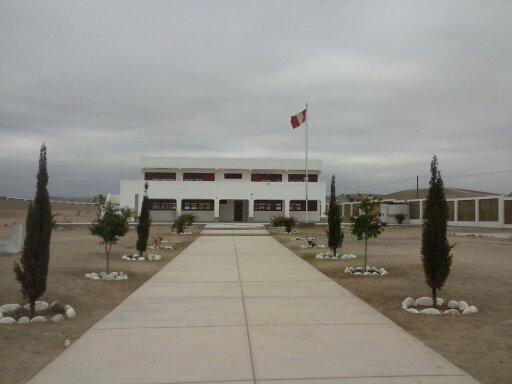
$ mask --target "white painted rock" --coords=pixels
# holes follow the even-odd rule
[[[123,255],[122,258],[123,259],[129,261],[131,261],[131,258],[128,256],[127,255]]]
[[[463,311],[469,307],[468,303],[465,301],[460,301],[458,307],[460,311]]]
[[[132,257],[134,258],[138,258],[140,255],[138,253],[134,253]]]
[[[360,272],[354,272],[353,275],[362,275],[362,273]]]
[[[4,317],[0,318],[0,324],[11,324],[16,323],[16,320],[14,318],[8,317]]]
[[[454,315],[459,315],[460,313],[457,309],[453,308],[443,311],[443,314]]]
[[[431,297],[421,297],[416,300],[416,305],[423,306],[429,306],[429,307],[433,305],[433,301]],[[441,298],[437,298],[436,301],[438,306],[442,306],[444,302],[445,301]]]
[[[377,272],[372,272],[371,275],[381,275]]]
[[[35,311],[38,312],[46,311],[48,309],[49,305],[47,302],[41,301],[36,301],[35,304]],[[26,304],[25,306],[24,304],[24,308],[28,310],[30,309],[30,304]]]
[[[54,322],[56,322],[60,321],[64,319],[64,316],[61,314],[57,314],[52,317],[51,318],[50,320]]]
[[[138,256],[137,261],[145,261],[146,260],[145,257],[139,257]]]
[[[68,318],[72,318],[76,316],[76,311],[69,305],[65,305],[65,316]]]
[[[41,322],[45,322],[47,321],[45,317],[43,316],[36,316],[31,319],[30,318],[30,323]]]
[[[371,272],[366,271],[362,274],[366,276],[371,274],[369,273]]]
[[[67,348],[71,345],[71,343],[69,339],[66,339],[64,342],[64,347]]]
[[[111,275],[104,275],[102,278],[102,280],[109,281],[115,280],[115,277]]]
[[[24,324],[29,323],[30,319],[26,316],[23,316],[18,319],[18,324]]]
[[[155,254],[153,260],[156,261],[160,261],[162,258],[162,256],[158,254]]]
[[[462,311],[462,314],[465,315],[474,314],[478,312],[478,311],[477,307],[473,306],[470,306],[468,307]]]
[[[441,315],[441,312],[438,310],[434,308],[425,308],[420,311],[421,314],[434,315]]]
[[[449,307],[447,308],[454,309],[458,309],[459,307],[459,302],[458,302],[455,300],[450,300],[447,305]]]
[[[5,304],[1,306],[0,307],[0,313],[4,314],[8,314],[16,311],[22,307],[19,304],[15,303],[13,304]]]
[[[413,308],[410,308],[406,309],[407,312],[415,314],[419,314],[420,313],[417,309]]]
[[[415,306],[416,306],[416,302],[412,297],[408,297],[404,299],[402,303],[402,307],[405,311],[408,307]]]

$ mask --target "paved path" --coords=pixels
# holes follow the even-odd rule
[[[270,384],[364,384],[404,384],[408,383],[449,384],[476,383],[469,376],[298,257],[269,236],[216,236],[199,238],[38,374],[30,383],[114,383],[137,384],[189,383]]]

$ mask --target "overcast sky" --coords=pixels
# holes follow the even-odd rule
[[[310,157],[324,160],[324,181],[336,173],[338,192],[386,192],[415,187],[415,174],[421,174],[420,185],[426,185],[430,157],[437,153],[444,176],[512,170],[512,2],[504,1],[365,1],[137,1],[0,1],[0,195],[31,196],[34,192],[34,176],[40,144],[44,141],[48,147],[51,195],[76,197],[119,191],[119,180],[136,177],[141,155],[298,158],[304,157],[304,127],[291,131],[289,116],[301,110],[306,100],[310,106]],[[512,172],[484,176],[446,177],[446,185],[496,192],[512,192]]]

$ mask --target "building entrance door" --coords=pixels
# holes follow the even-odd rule
[[[243,219],[243,201],[239,200],[235,200],[234,203],[234,220],[235,222],[244,220]]]

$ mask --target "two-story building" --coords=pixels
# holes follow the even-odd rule
[[[139,180],[121,180],[119,202],[121,206],[127,206],[139,213],[144,193],[144,185],[148,182],[148,196],[150,200],[151,216],[154,222],[172,222],[183,212],[195,213],[199,222],[269,222],[272,216],[293,216],[300,221],[306,221],[306,201],[305,160],[283,159],[217,158],[194,158],[142,157],[141,171]],[[322,161],[310,159],[308,163],[308,222],[319,222],[324,217],[325,205],[325,183],[317,181],[322,170]]]

